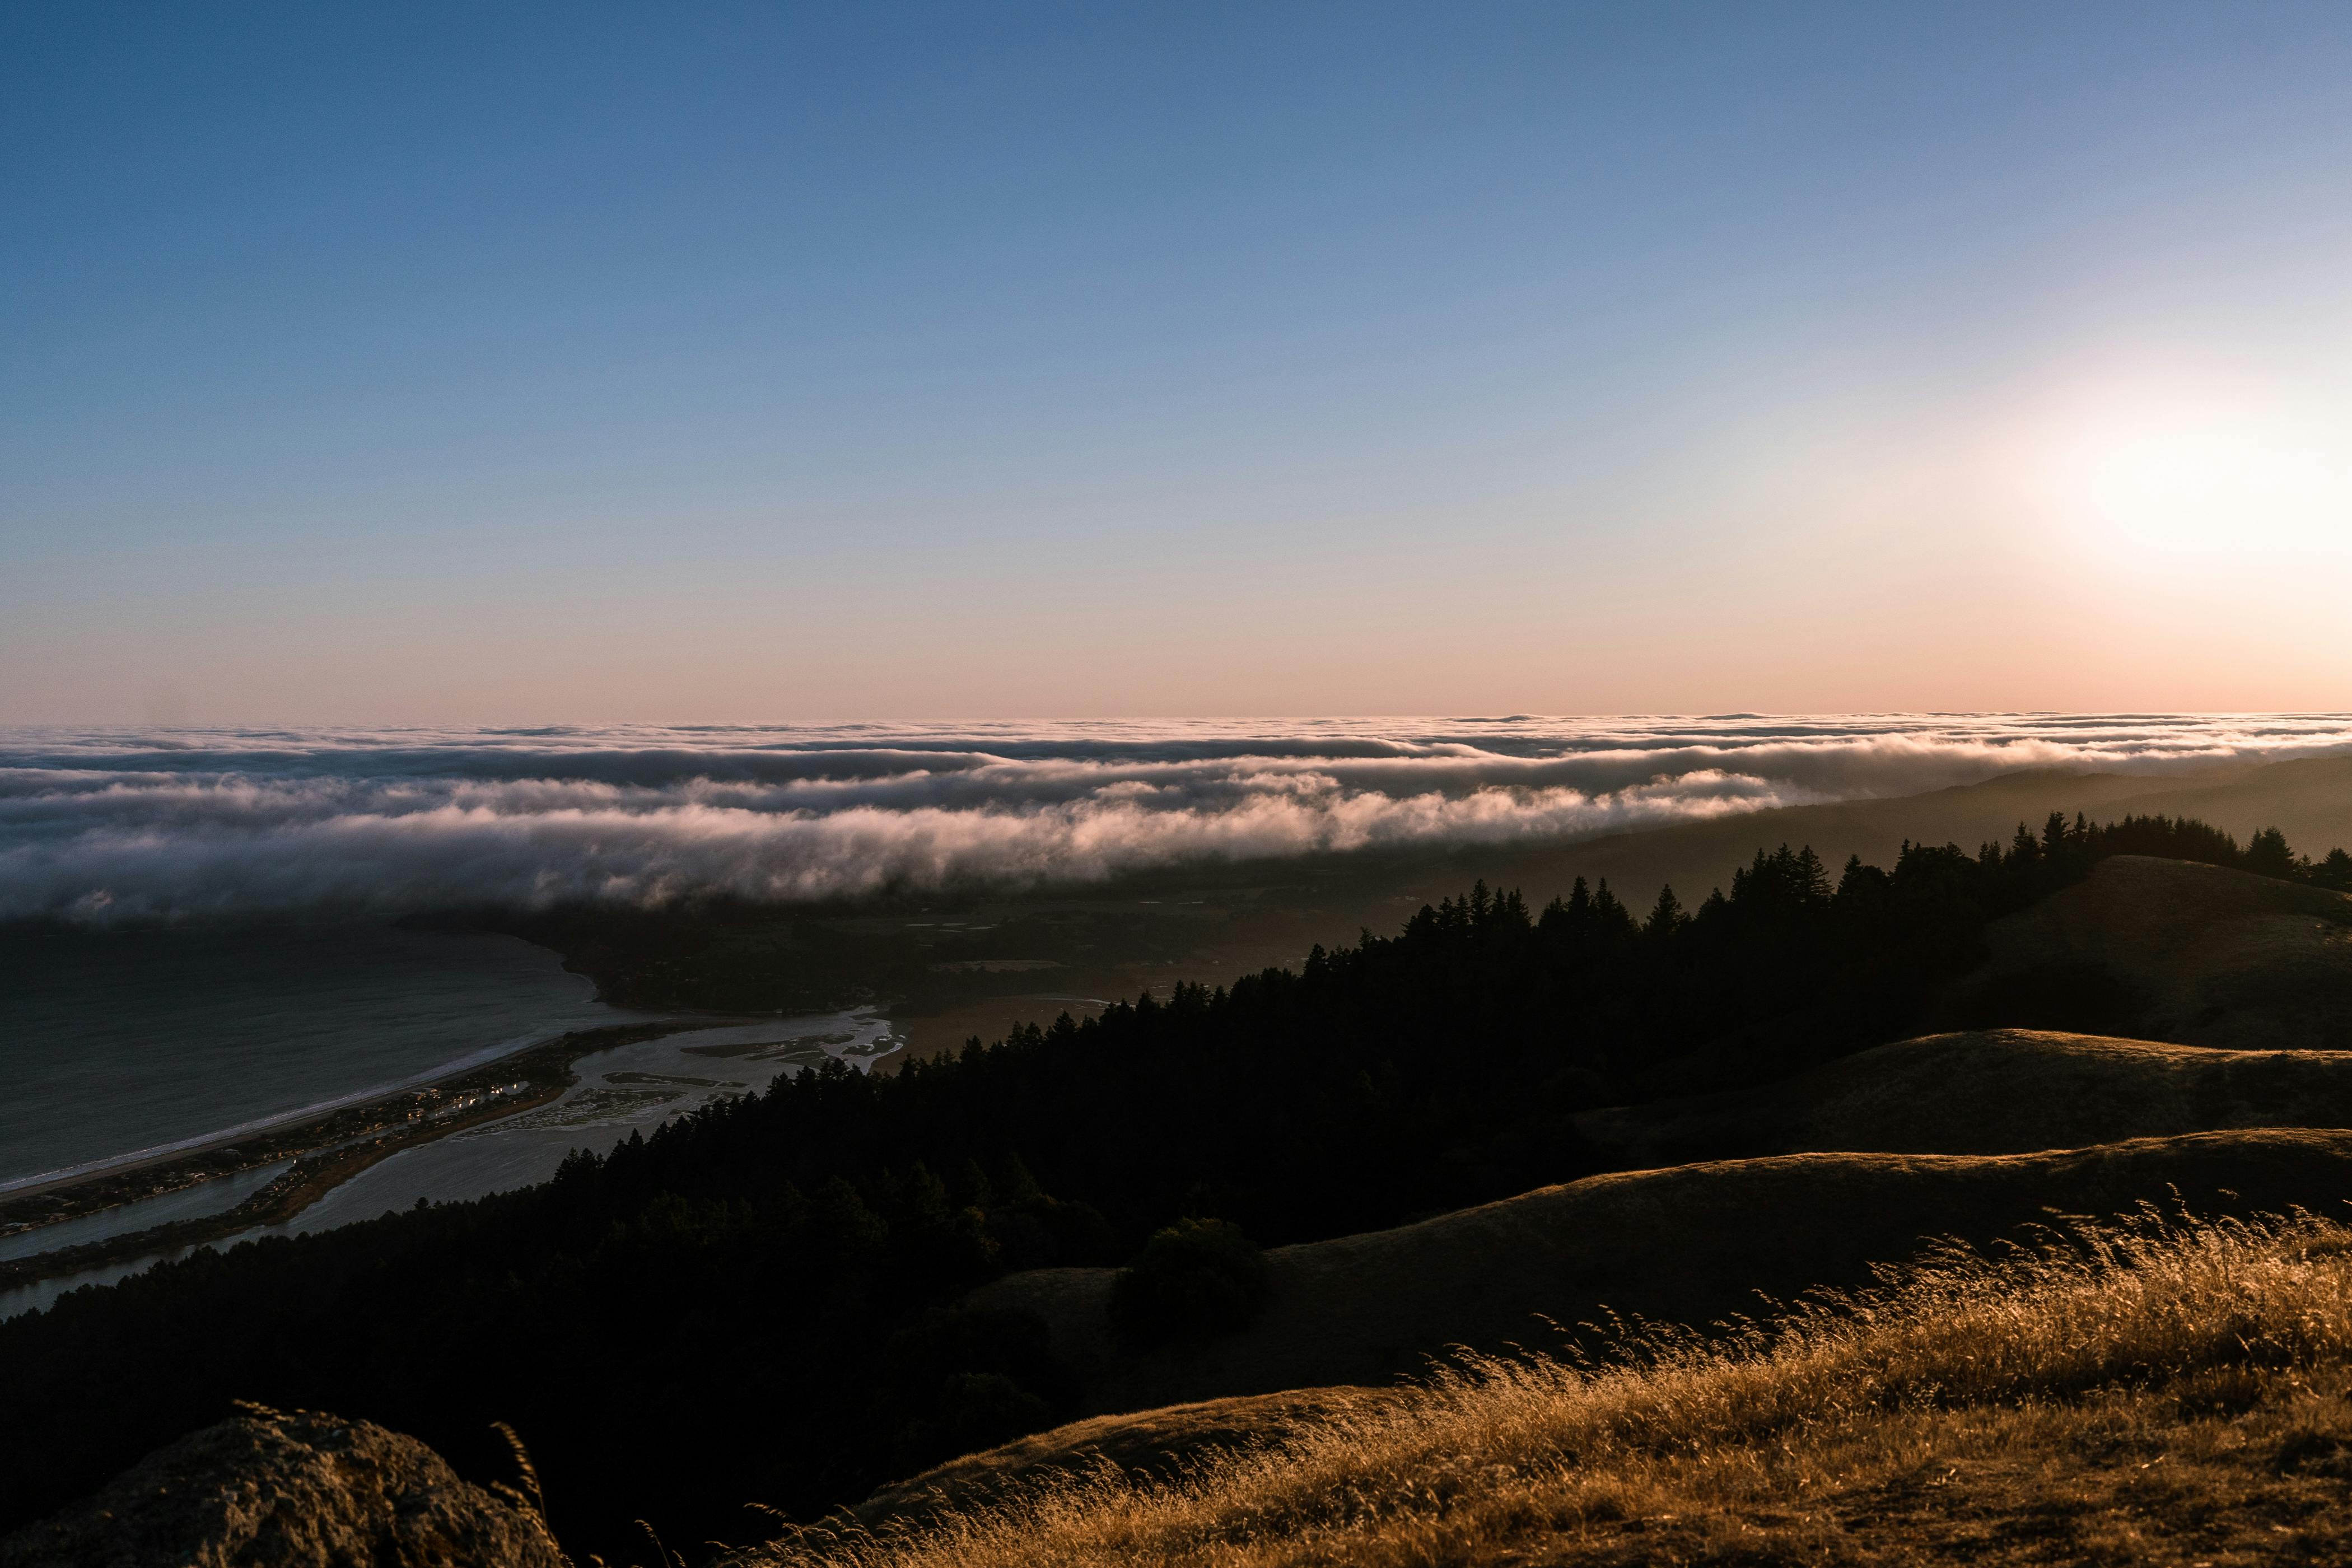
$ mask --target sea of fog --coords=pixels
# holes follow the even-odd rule
[[[2228,763],[2352,752],[2352,715],[1893,715],[1776,717],[1738,714],[1698,718],[1349,720],[478,730],[0,730],[0,1184],[205,1134],[399,1081],[572,1027],[618,1019],[549,953],[508,938],[402,932],[386,922],[420,910],[578,900],[647,905],[707,889],[767,900],[1089,885],[1127,873],[1299,855],[1567,838],[1790,805],[1919,793],[2021,769],[2074,767],[2164,775]]]
[[[0,731],[0,917],[57,918],[86,927],[326,913],[380,917],[446,905],[582,899],[645,903],[707,889],[767,900],[1087,884],[1132,871],[1313,853],[1570,837],[1788,805],[1920,793],[2018,769],[2070,766],[2161,773],[2222,763],[2352,751],[2352,715],[2035,714],[1559,719],[1348,720],[399,731]]]

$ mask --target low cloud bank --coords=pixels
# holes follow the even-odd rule
[[[312,909],[389,915],[461,903],[533,907],[578,899],[650,904],[706,892],[803,901],[883,892],[1086,885],[1135,870],[1328,852],[1558,839],[1816,801],[1912,794],[2032,767],[2170,773],[2214,763],[2352,752],[2352,717],[2011,716],[1783,719],[1742,715],[1694,720],[1313,721],[1286,726],[1195,723],[488,731],[0,731],[0,918],[52,915],[89,921],[252,916]]]

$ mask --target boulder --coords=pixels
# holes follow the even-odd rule
[[[367,1423],[310,1411],[283,1412],[249,1405],[243,1414],[193,1434],[148,1457],[82,1505],[0,1541],[0,1568],[568,1568],[568,1562],[533,1509],[458,1478],[437,1454],[418,1440]]]

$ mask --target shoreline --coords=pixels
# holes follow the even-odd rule
[[[204,1245],[257,1226],[286,1223],[351,1178],[394,1153],[551,1103],[579,1081],[572,1066],[585,1056],[673,1034],[768,1020],[749,1016],[716,1015],[580,1029],[427,1080],[279,1121],[261,1131],[228,1132],[201,1140],[196,1147],[74,1175],[0,1199],[0,1234],[14,1237],[291,1158],[296,1164],[247,1200],[219,1214],[185,1219],[0,1263],[0,1290],[14,1289],[148,1255]],[[158,1168],[185,1179],[151,1185]],[[69,1195],[85,1187],[89,1201],[72,1202]]]
[[[199,1157],[297,1128],[347,1110],[366,1108],[398,1096],[446,1085],[471,1074],[478,1068],[509,1060],[582,1031],[574,1030],[526,1038],[523,1043],[480,1049],[418,1074],[330,1098],[289,1110],[271,1113],[224,1129],[0,1183],[0,1236],[14,1234],[6,1229],[8,1212],[23,1200]],[[642,1017],[638,1023],[663,1021]],[[598,1025],[594,1028],[628,1026]]]

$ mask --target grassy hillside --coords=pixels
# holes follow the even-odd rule
[[[2352,1052],[2300,1050],[2234,1051],[2057,1032],[2005,1029],[1935,1035],[1874,1047],[1789,1080],[1740,1091],[1586,1111],[1570,1118],[1577,1133],[1613,1165],[1626,1168],[1768,1154],[1834,1151],[1908,1153],[2014,1153],[2202,1131],[2261,1127],[2352,1127]]]
[[[1087,1418],[955,1459],[878,1489],[853,1510],[868,1526],[924,1518],[977,1498],[1000,1496],[1008,1484],[1034,1480],[1051,1472],[1072,1475],[1109,1466],[1131,1474],[1172,1478],[1231,1449],[1280,1441],[1335,1421],[1351,1420],[1406,1395],[1400,1388],[1337,1386],[1208,1400]]]
[[[1721,1339],[1637,1330],[1596,1361],[1473,1359],[1393,1397],[1285,1429],[1262,1447],[1209,1459],[1173,1481],[1103,1468],[1078,1477],[1049,1469],[930,1521],[875,1534],[807,1530],[732,1560],[747,1568],[1108,1568],[1143,1563],[1240,1568],[1295,1565],[1748,1563],[2343,1562],[2352,1549],[2352,1233],[2332,1220],[2301,1216],[2274,1222],[2080,1230],[2021,1256],[1944,1255],[1878,1289],[1822,1300]]]
[[[1960,981],[1930,1012],[1958,1021],[2034,1021],[2219,1047],[2352,1047],[2352,895],[2215,866],[2129,855],[2100,861],[2084,881],[1990,924],[1982,937],[1990,955],[1984,967]]]
[[[971,1303],[973,1289],[1022,1269],[1031,1280],[1109,1279],[1054,1268],[1147,1258],[1162,1227],[1211,1220],[1262,1246],[1311,1243],[1367,1268],[1328,1272],[1353,1295],[1288,1290],[1281,1254],[1265,1321],[1189,1364],[1115,1366],[1138,1401],[1385,1376],[1448,1341],[1526,1341],[1534,1310],[1571,1318],[1606,1302],[1679,1316],[1736,1308],[1752,1285],[1788,1292],[1906,1254],[1922,1235],[2030,1220],[2053,1195],[2100,1214],[2179,1184],[2244,1204],[2323,1203],[2352,1187],[2328,1139],[2243,1133],[2223,1142],[1961,1166],[1894,1154],[1769,1161],[1724,1181],[1702,1167],[1633,1189],[1570,1185],[1564,1209],[1497,1203],[1604,1168],[1573,1118],[1598,1106],[1767,1082],[1913,1033],[1927,1001],[1983,961],[1986,922],[2089,879],[2103,859],[2158,847],[2251,858],[2209,828],[2145,821],[2098,827],[2061,818],[1984,851],[1911,845],[1890,868],[1829,867],[1810,849],[1758,849],[1694,910],[1660,898],[1643,914],[1594,887],[1540,909],[1484,886],[1415,912],[1400,929],[1214,989],[1190,984],[876,1079],[827,1070],[701,1111],[600,1158],[576,1158],[547,1186],[193,1257],[0,1325],[0,1530],[63,1508],[153,1447],[225,1415],[233,1398],[332,1411],[416,1434],[468,1473],[505,1462],[489,1424],[510,1422],[543,1461],[556,1521],[578,1548],[612,1556],[645,1517],[684,1541],[736,1535],[748,1497],[816,1513],[929,1466],[1106,1407],[1100,1363],[1033,1316]],[[1465,1209],[1428,1234],[1469,1241],[1440,1258],[1393,1244],[1396,1226]],[[1661,1292],[1642,1300],[1607,1271],[1639,1257]],[[1168,1300],[1225,1287],[1174,1270]],[[1162,1315],[1173,1342],[1214,1324]]]
[[[2250,1214],[2299,1207],[2334,1213],[2352,1192],[2352,1131],[2269,1131],[2134,1140],[2075,1150],[2007,1155],[1797,1154],[1597,1175],[1401,1226],[1272,1249],[1265,1256],[1273,1290],[1262,1317],[1234,1333],[1138,1354],[1116,1330],[1108,1311],[1118,1276],[1111,1268],[1055,1268],[1012,1275],[979,1289],[971,1301],[980,1310],[1033,1313],[1047,1324],[1055,1355],[1082,1379],[1084,1406],[1101,1411],[1336,1384],[1381,1384],[1458,1344],[1486,1351],[1561,1345],[1578,1328],[1622,1314],[1694,1325],[1754,1310],[1760,1295],[1789,1299],[1814,1287],[1854,1288],[1940,1237],[1988,1245],[2025,1236],[2054,1213],[2106,1216],[2180,1196],[2208,1213]]]

